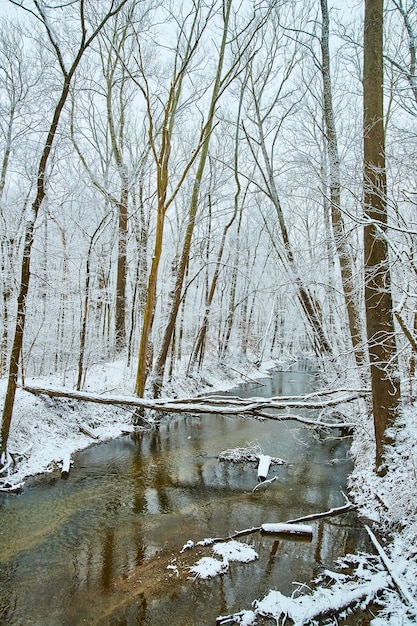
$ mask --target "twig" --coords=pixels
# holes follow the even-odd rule
[[[277,478],[278,477],[273,477],[273,478],[266,480],[263,481],[257,484],[256,485],[253,489],[252,492],[253,493],[258,489],[264,487],[270,486]]]
[[[246,379],[250,382],[256,383],[259,386],[266,386],[266,385],[258,380],[254,379],[250,377],[246,374],[245,373],[230,367],[231,370],[237,373]]]

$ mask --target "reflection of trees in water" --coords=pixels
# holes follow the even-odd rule
[[[323,460],[332,457],[344,458],[348,444],[338,441],[317,442],[313,440],[309,446],[295,440],[298,447],[298,459],[285,478],[286,468],[277,468],[278,480],[265,492],[251,495],[251,489],[256,483],[256,467],[251,465],[221,463],[205,454],[204,440],[206,429],[203,423],[190,418],[193,429],[187,430],[185,423],[173,422],[168,427],[137,434],[133,438],[135,446],[127,467],[121,470],[127,472],[123,485],[124,493],[109,488],[104,505],[106,527],[94,538],[90,538],[88,549],[81,549],[79,553],[85,560],[84,567],[78,567],[80,575],[79,583],[81,587],[93,588],[96,583],[103,589],[109,589],[118,577],[145,563],[151,554],[162,548],[166,540],[173,540],[177,531],[179,537],[188,531],[188,538],[197,539],[230,533],[244,525],[257,525],[266,521],[283,521],[283,510],[286,518],[329,508],[337,503],[332,500],[339,498],[338,490],[331,487],[345,481],[345,466],[326,466]],[[300,570],[300,564],[305,563],[306,576],[315,575],[323,562],[331,563],[335,555],[340,555],[340,546],[346,547],[355,543],[355,531],[353,527],[320,522],[312,545],[301,548],[288,542],[282,542],[261,547],[267,558],[261,576],[266,581],[277,576],[277,568],[286,569],[285,578]],[[132,518],[125,518],[126,508],[123,503],[127,498],[129,503],[128,512],[136,517],[136,523],[132,524]],[[233,593],[231,587],[227,593],[229,602]],[[186,454],[181,454],[184,446],[188,446]],[[225,427],[226,433],[231,426],[228,422]],[[318,453],[323,462],[316,462]],[[192,438],[191,443],[187,438],[190,431]],[[315,560],[314,572],[310,569]]]

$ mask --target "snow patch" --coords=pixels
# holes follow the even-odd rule
[[[217,543],[213,546],[212,550],[215,555],[222,557],[221,561],[212,557],[203,557],[194,565],[190,567],[190,571],[200,578],[211,578],[218,575],[223,574],[228,571],[230,562],[238,562],[247,563],[257,559],[258,555],[252,546],[233,540],[223,543]]]
[[[216,555],[221,556],[223,560],[234,561],[238,561],[243,563],[247,563],[257,559],[258,555],[252,546],[234,540],[224,543],[218,543],[213,546],[213,551]]]

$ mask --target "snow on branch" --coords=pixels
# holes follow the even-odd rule
[[[328,421],[317,419],[312,419],[292,414],[279,415],[270,411],[296,409],[325,409],[354,401],[363,397],[368,392],[361,390],[343,390],[339,389],[301,396],[287,396],[269,399],[261,398],[242,398],[223,396],[213,396],[179,399],[146,399],[133,396],[106,395],[94,394],[62,388],[43,388],[25,385],[24,390],[34,394],[44,394],[50,397],[63,397],[83,401],[112,405],[121,405],[153,410],[167,413],[172,412],[184,412],[196,414],[219,414],[233,416],[248,416],[279,421],[286,420],[294,420],[309,426],[321,428],[354,428],[358,425],[353,422],[346,422],[342,420]]]

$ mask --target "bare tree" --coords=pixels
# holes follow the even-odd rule
[[[238,29],[239,32],[233,34],[232,40],[240,43],[229,67],[224,71],[224,65],[227,51],[233,0],[223,0],[222,7],[222,36],[219,48],[216,71],[210,102],[205,124],[205,132],[189,206],[186,230],[176,276],[169,316],[162,341],[160,350],[156,360],[154,371],[154,396],[158,397],[161,391],[168,352],[174,332],[176,321],[181,300],[185,274],[188,265],[197,212],[199,203],[201,186],[208,156],[211,136],[215,122],[215,112],[220,97],[237,76],[244,70],[246,58],[250,53],[255,35],[261,30],[268,19],[270,12],[269,8],[263,11],[258,7],[257,13],[252,15],[247,23]]]
[[[293,115],[304,93],[296,91],[291,81],[292,74],[299,62],[300,48],[297,44],[297,34],[294,35],[295,45],[291,46],[287,40],[283,41],[283,32],[278,15],[276,24],[271,23],[274,33],[270,40],[263,43],[264,58],[260,61],[255,57],[252,63],[248,81],[248,89],[251,103],[248,112],[248,120],[244,124],[245,136],[258,172],[258,180],[253,181],[254,187],[267,198],[274,208],[282,242],[283,253],[281,256],[284,266],[296,288],[297,296],[303,313],[312,333],[313,348],[318,356],[332,354],[332,348],[327,337],[320,313],[319,303],[303,279],[298,269],[295,251],[291,240],[276,173],[278,166],[278,148],[284,122]],[[279,64],[282,59],[282,68]]]
[[[400,90],[398,99],[407,112],[411,112],[414,116],[417,114],[416,110],[417,100],[417,3],[413,0],[409,2],[402,0],[391,0],[391,1],[400,17],[406,34],[406,54],[397,46],[396,54],[386,53],[386,57],[393,67],[399,74],[402,79],[406,82],[408,89]],[[401,43],[404,37],[399,37]]]
[[[30,109],[29,99],[39,79],[39,72],[31,67],[24,51],[24,38],[19,25],[3,19],[0,24],[0,130],[3,150],[0,159],[0,220],[2,235],[0,244],[1,253],[0,285],[2,317],[3,322],[0,343],[0,376],[5,375],[7,366],[7,357],[9,337],[9,307],[13,292],[13,268],[15,266],[21,238],[24,215],[18,211],[9,209],[5,204],[5,192],[11,163],[12,151],[17,152],[17,145],[25,146],[25,139],[30,132],[30,126],[25,119],[25,112]],[[28,203],[26,198],[24,205]]]
[[[110,203],[114,210],[117,254],[115,277],[114,336],[114,347],[116,354],[126,347],[127,333],[126,329],[127,313],[126,293],[128,272],[127,259],[130,211],[129,207],[133,187],[137,181],[137,156],[131,145],[140,145],[141,141],[135,128],[135,118],[132,113],[133,103],[137,90],[127,69],[135,43],[131,31],[132,21],[138,21],[133,4],[128,11],[121,12],[112,23],[102,30],[97,40],[97,57],[78,80],[82,85],[81,94],[77,82],[73,85],[70,129],[72,142],[94,188],[100,192],[106,206]]]

